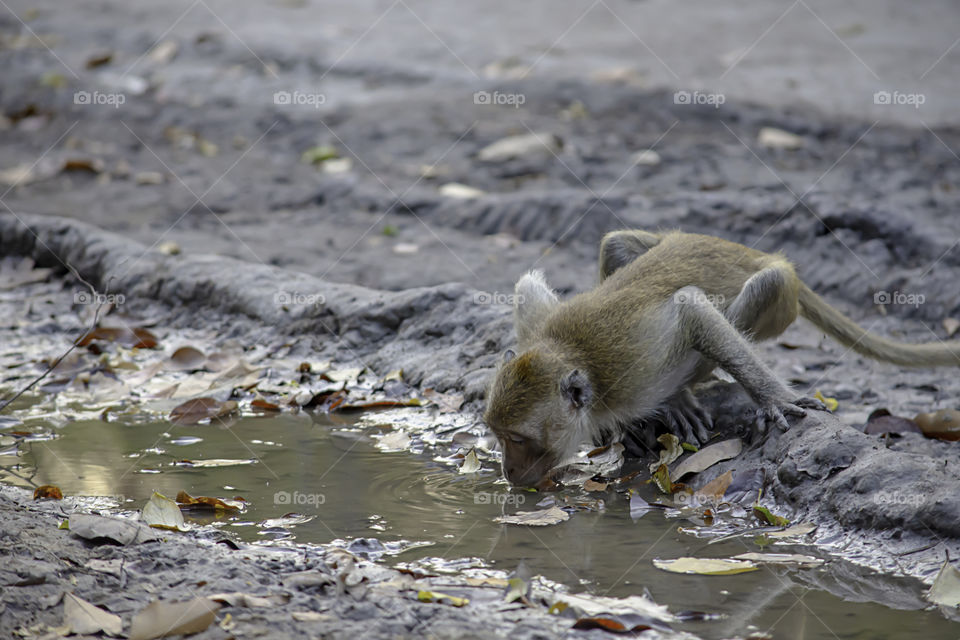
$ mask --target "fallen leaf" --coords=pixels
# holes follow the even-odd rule
[[[339,152],[335,147],[328,145],[319,145],[305,150],[301,155],[302,162],[315,165],[320,165],[329,160],[334,159],[339,157]]]
[[[790,522],[787,518],[773,514],[768,508],[758,505],[753,505],[753,513],[761,522],[775,526],[789,526]]]
[[[600,482],[596,481],[591,478],[585,481],[583,487],[585,491],[590,492],[599,492],[606,491],[610,483],[604,482]]]
[[[661,464],[653,474],[648,482],[653,482],[663,494],[671,495],[680,491],[690,491],[688,487],[683,483],[675,483],[671,481],[669,470],[665,464]]]
[[[699,473],[719,462],[736,457],[742,451],[742,444],[739,438],[734,438],[707,446],[683,460],[674,468],[670,475],[673,480],[677,480],[690,473]]]
[[[157,534],[148,527],[136,521],[120,518],[113,518],[87,514],[72,514],[67,522],[69,530],[75,535],[94,542],[107,541],[122,545],[135,544],[159,539]]]
[[[767,532],[766,537],[774,539],[782,539],[787,538],[800,537],[812,532],[818,527],[811,523],[801,523],[789,527],[781,531]]]
[[[951,317],[947,317],[942,320],[942,325],[947,334],[947,338],[952,338],[957,332],[960,328],[960,320]]]
[[[428,602],[447,603],[456,607],[462,607],[469,603],[469,599],[432,591],[420,590],[418,593],[418,600],[421,602]]]
[[[412,440],[407,433],[401,430],[397,430],[389,433],[380,438],[376,443],[377,448],[387,452],[404,451],[408,448]]]
[[[836,411],[839,405],[839,403],[836,399],[831,397],[827,397],[822,394],[820,390],[816,390],[814,394],[814,398],[822,402],[827,408],[830,412]]]
[[[158,64],[167,64],[175,57],[179,49],[178,42],[171,40],[166,40],[158,43],[148,54],[147,57],[151,62]]]
[[[960,606],[960,572],[947,559],[944,563],[933,584],[925,595],[926,599],[935,604],[946,607],[955,608]]]
[[[798,149],[804,146],[805,140],[803,137],[784,130],[772,127],[762,127],[758,135],[758,144],[770,148],[776,148],[792,150]]]
[[[87,58],[85,65],[87,69],[91,69],[108,64],[113,60],[113,52],[108,50],[109,51],[102,51],[94,54]]]
[[[170,356],[168,368],[181,371],[195,371],[203,369],[207,360],[207,356],[200,350],[190,346],[184,346],[179,348]]]
[[[555,506],[548,509],[525,512],[520,510],[517,514],[500,516],[494,519],[495,522],[506,524],[512,524],[534,526],[546,526],[556,524],[565,521],[569,519],[569,513]]]
[[[196,424],[202,421],[223,417],[237,410],[237,405],[236,401],[221,401],[208,397],[203,397],[186,401],[173,409],[168,419],[175,424],[185,425]]]
[[[653,564],[656,568],[673,573],[708,575],[731,575],[758,570],[757,565],[750,561],[721,558],[707,558],[682,557],[670,560],[653,559]]]
[[[78,347],[84,347],[96,341],[114,342],[132,348],[139,348],[152,349],[158,347],[158,339],[153,333],[144,328],[110,327],[96,327],[84,335],[77,344]]]
[[[257,459],[217,459],[195,460],[184,459],[174,463],[179,466],[202,468],[209,468],[233,466],[251,465],[257,463]]]
[[[707,499],[715,501],[721,501],[732,481],[733,475],[731,470],[719,476],[706,484],[694,494],[699,498]]]
[[[241,504],[228,503],[218,498],[202,496],[194,497],[184,491],[180,491],[177,495],[176,500],[178,506],[181,510],[202,511],[227,512],[235,512],[241,510]]]
[[[35,489],[33,498],[34,500],[43,499],[51,499],[62,500],[63,498],[62,492],[60,488],[54,485],[41,485]]]
[[[733,559],[759,563],[797,566],[799,568],[814,568],[823,564],[824,560],[813,556],[798,554],[789,554],[749,552],[733,556]]]
[[[877,435],[894,434],[901,435],[907,433],[923,433],[922,429],[914,420],[899,416],[894,416],[885,408],[880,408],[871,412],[864,427],[864,433],[870,435]]]
[[[464,456],[464,460],[459,469],[459,473],[464,474],[475,473],[481,470],[481,465],[475,449],[471,448],[469,452]]]
[[[182,531],[187,529],[181,512],[176,502],[155,491],[144,507],[141,514],[141,520],[154,528]]]
[[[427,388],[422,392],[422,396],[429,404],[433,404],[440,408],[440,414],[447,413],[453,413],[459,411],[464,402],[464,398],[462,394],[454,393],[444,393],[438,392],[431,388]]]
[[[659,460],[650,464],[649,469],[651,474],[655,473],[661,465],[669,465],[683,454],[683,450],[678,437],[672,434],[662,434],[656,440],[664,447],[659,453]]]
[[[64,607],[64,623],[69,627],[72,634],[83,635],[105,633],[116,636],[121,634],[123,626],[122,619],[118,616],[110,613],[78,597],[70,592],[66,592],[63,597]]]
[[[257,398],[251,401],[251,408],[264,412],[278,412],[282,410],[277,404],[270,402],[262,398]]]
[[[913,419],[926,437],[950,441],[960,440],[960,411],[953,409],[944,409],[931,413],[920,413]]]
[[[289,594],[277,594],[257,595],[239,592],[223,593],[206,596],[210,600],[224,605],[236,607],[261,608],[268,607],[281,606],[290,601],[291,597]]]
[[[151,640],[172,635],[187,635],[201,632],[216,620],[215,612],[219,609],[219,605],[206,598],[195,598],[189,601],[177,602],[154,601],[134,616],[131,623],[129,640]]]
[[[559,137],[551,133],[529,133],[503,138],[485,147],[478,152],[477,157],[481,162],[503,162],[515,158],[548,153],[552,154],[559,152],[562,147],[562,142]]]

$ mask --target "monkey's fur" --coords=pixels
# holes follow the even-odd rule
[[[706,440],[710,417],[700,410],[687,386],[706,378],[717,365],[735,378],[758,405],[757,428],[761,433],[769,423],[787,428],[786,416],[804,416],[804,408],[824,408],[818,401],[800,397],[783,384],[756,355],[749,342],[777,337],[800,315],[845,346],[871,358],[907,366],[960,365],[960,342],[912,345],[894,342],[867,332],[833,308],[800,281],[788,260],[782,254],[768,254],[714,237],[676,232],[619,231],[605,235],[600,250],[600,283],[595,289],[561,302],[537,271],[525,274],[516,285],[515,323],[520,355],[507,352],[488,391],[485,421],[501,442],[504,474],[513,485],[535,486],[584,442],[618,437],[625,426],[659,416],[687,441]]]

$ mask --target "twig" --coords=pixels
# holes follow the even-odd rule
[[[75,339],[69,348],[58,357],[43,373],[17,392],[9,399],[0,404],[0,414],[10,405],[44,379],[71,353],[75,350],[80,342],[96,328],[99,321],[99,317],[101,309],[106,302],[106,296],[101,296],[93,285],[82,277],[73,266],[65,262],[66,267],[70,270],[74,277],[89,288],[93,296],[93,299],[100,301],[96,307],[92,324],[90,328],[84,331],[82,335]]]

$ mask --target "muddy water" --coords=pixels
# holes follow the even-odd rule
[[[568,522],[541,528],[500,525],[492,520],[500,514],[535,508],[540,495],[510,492],[489,463],[480,474],[462,474],[426,454],[386,453],[375,448],[371,430],[310,416],[243,418],[228,428],[205,425],[177,426],[165,422],[129,424],[83,421],[56,428],[33,419],[27,430],[51,434],[52,439],[15,442],[0,429],[0,481],[26,486],[55,483],[68,495],[116,496],[128,510],[141,506],[154,490],[172,497],[182,489],[194,495],[242,496],[250,505],[243,513],[225,518],[199,518],[247,541],[268,543],[292,537],[301,542],[346,544],[356,551],[372,553],[391,563],[413,563],[439,571],[480,565],[511,572],[522,559],[531,570],[580,591],[619,596],[648,590],[656,601],[674,610],[726,614],[726,619],[686,623],[685,629],[711,639],[758,630],[771,631],[779,638],[904,638],[921,630],[924,637],[956,637],[958,628],[935,612],[897,611],[877,604],[848,602],[805,585],[816,579],[808,572],[774,569],[730,576],[688,576],[665,573],[652,567],[651,559],[689,555],[722,557],[757,549],[748,538],[711,545],[677,530],[685,521],[668,519],[658,510],[632,520],[624,497],[609,492],[602,511],[574,513]],[[216,461],[225,466],[191,467],[185,461]],[[777,547],[777,552],[811,552],[804,548]],[[280,518],[294,511],[304,517]]]

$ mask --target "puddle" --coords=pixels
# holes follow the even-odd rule
[[[187,521],[214,525],[246,541],[269,545],[278,540],[345,545],[394,565],[402,563],[437,572],[483,567],[511,571],[523,560],[533,573],[597,595],[626,596],[648,589],[654,600],[675,612],[694,611],[728,615],[727,619],[686,623],[680,627],[709,639],[770,629],[778,637],[831,638],[903,638],[922,628],[924,637],[955,637],[957,627],[934,611],[898,611],[876,604],[847,602],[823,590],[809,588],[826,569],[769,569],[729,576],[692,576],[667,573],[653,567],[651,559],[690,556],[726,557],[760,549],[749,539],[735,539],[712,545],[677,530],[688,521],[667,518],[660,509],[633,520],[626,500],[617,493],[594,494],[606,500],[603,511],[577,512],[567,522],[547,527],[525,527],[496,524],[495,516],[535,508],[542,495],[510,491],[488,460],[479,474],[460,474],[429,447],[419,453],[381,451],[376,442],[384,430],[355,424],[348,418],[303,414],[240,419],[227,428],[208,425],[173,425],[166,421],[126,423],[84,419],[61,426],[32,417],[22,425],[0,424],[0,481],[31,488],[41,484],[56,484],[68,495],[114,496],[126,510],[140,508],[155,490],[173,498],[182,489],[194,496],[243,497],[248,505],[244,512],[233,516],[191,518]],[[776,546],[775,552],[817,553],[806,546]],[[47,434],[45,438],[14,438],[6,434],[24,430]]]

